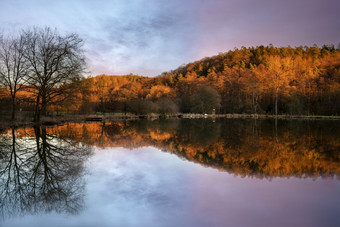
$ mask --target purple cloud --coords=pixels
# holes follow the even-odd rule
[[[36,1],[13,0],[0,2],[0,32],[11,33],[31,26],[46,26],[55,27],[62,32],[76,32],[84,39],[86,52],[90,69],[93,75],[102,74],[126,74],[130,72],[150,76],[154,76],[177,67],[182,64],[227,51],[236,47],[274,44],[276,46],[290,46],[333,44],[337,45],[340,41],[340,20],[338,12],[340,8],[340,2],[336,0],[288,0],[284,1],[274,0],[246,0],[242,1],[232,0],[175,0],[171,1],[159,0],[136,0],[96,1],[92,0],[54,1],[34,0]]]

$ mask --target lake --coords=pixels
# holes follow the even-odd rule
[[[72,123],[57,126],[10,129],[0,132],[0,226],[8,227],[21,226],[31,227],[46,226],[200,226],[340,226],[340,121],[283,120],[225,119],[167,119],[112,122]]]

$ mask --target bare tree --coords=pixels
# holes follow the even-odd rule
[[[30,71],[27,77],[28,84],[32,86],[32,90],[35,95],[36,104],[34,118],[35,121],[39,121],[41,114],[46,114],[47,106],[55,102],[62,100],[69,95],[69,90],[73,87],[66,85],[77,80],[80,78],[85,69],[85,62],[82,48],[83,40],[76,34],[71,34],[63,36],[58,33],[58,32],[47,27],[48,28],[36,28],[24,31],[23,33],[25,40],[24,56],[30,64]]]
[[[9,90],[11,98],[12,104],[12,112],[11,117],[13,121],[15,118],[15,114],[17,98],[17,92],[23,88],[25,76],[27,75],[28,67],[27,60],[23,57],[24,41],[23,37],[24,36],[20,35],[16,38],[8,38],[0,37],[0,82],[5,88]]]

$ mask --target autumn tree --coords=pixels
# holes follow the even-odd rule
[[[259,101],[259,97],[263,89],[263,83],[264,79],[263,77],[266,73],[265,74],[265,69],[264,65],[261,64],[257,66],[253,65],[250,66],[250,74],[248,74],[247,83],[248,87],[251,90],[252,104],[254,112],[252,112],[256,115],[258,112]]]
[[[220,96],[217,91],[213,88],[209,86],[204,86],[204,85],[199,87],[192,97],[192,105],[191,110],[192,112],[201,113],[212,113],[220,108],[220,100],[221,102]]]
[[[229,68],[223,71],[224,77],[224,89],[222,93],[224,108],[226,110],[229,112],[244,112],[245,109],[250,109],[245,107],[247,103],[245,99],[246,89],[245,83],[246,77],[246,72],[250,70],[244,68],[244,65],[236,65],[231,68]]]
[[[27,59],[24,58],[23,54],[24,44],[24,40],[22,35],[18,35],[20,36],[14,38],[10,38],[0,37],[0,82],[10,93],[12,105],[12,109],[11,118],[13,120],[15,119],[15,115],[17,98],[17,92],[22,89],[25,82],[25,78],[28,72],[28,65]]]
[[[128,103],[128,107],[131,112],[138,115],[142,115],[150,113],[155,112],[157,107],[156,108],[155,102],[154,104],[151,100],[135,99],[133,100],[132,100]]]
[[[283,58],[277,55],[273,55],[275,56],[269,56],[266,60],[266,64],[268,72],[268,81],[271,86],[274,90],[275,95],[275,99],[274,103],[275,107],[275,114],[277,117],[278,113],[278,103],[280,87],[283,91],[285,85],[289,82],[288,79],[289,74],[290,76],[290,71],[292,67],[292,59],[289,57]]]
[[[97,76],[95,82],[95,93],[98,98],[99,98],[100,102],[100,106],[99,110],[102,112],[105,112],[106,110],[105,104],[107,103],[109,98],[108,83],[108,77],[104,75],[100,75],[102,76]]]
[[[301,60],[297,66],[298,68],[298,72],[301,76],[301,81],[303,82],[303,86],[304,96],[307,96],[307,114],[309,115],[311,111],[311,101],[313,92],[315,92],[315,89],[313,89],[315,79],[318,77],[319,72],[317,64],[317,60],[309,58]]]
[[[146,97],[154,100],[159,99],[163,97],[169,96],[171,92],[172,92],[170,87],[162,85],[156,85],[152,87],[151,86],[150,93]]]
[[[61,35],[57,31],[47,27],[45,28],[36,28],[24,31],[23,33],[24,39],[24,49],[23,53],[24,57],[30,64],[30,71],[27,77],[27,80],[34,89],[36,99],[34,120],[39,122],[41,114],[46,114],[47,107],[58,98],[63,96],[67,96],[67,90],[61,88],[62,84],[67,84],[79,79],[84,71],[85,67],[85,62],[82,47],[83,40],[76,34]]]
[[[179,110],[178,106],[170,99],[166,97],[165,97],[158,99],[155,104],[156,104],[156,108],[158,113],[163,114],[163,115],[173,113],[177,113]]]
[[[191,111],[191,98],[196,90],[200,86],[204,83],[204,78],[202,77],[198,78],[198,75],[194,72],[190,72],[185,75],[185,78],[181,78],[178,82],[176,88],[177,98],[178,96],[180,108],[182,112],[187,112]]]
[[[122,109],[125,115],[127,114],[128,109],[129,105],[132,101],[137,100],[141,91],[141,85],[136,83],[131,82],[125,84],[118,89],[116,90],[112,90],[111,93],[111,102],[119,101],[118,102],[122,104]],[[135,101],[132,105],[133,106],[139,106],[139,102],[138,105]]]

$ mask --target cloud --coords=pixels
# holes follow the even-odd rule
[[[235,47],[273,44],[279,46],[296,45],[305,45],[337,43],[340,39],[340,20],[338,12],[340,4],[337,0],[289,0],[285,1],[273,0],[246,0],[242,1],[232,0],[174,0],[170,1],[160,0],[110,0],[94,1],[90,0],[56,1],[34,0],[30,1],[20,0],[0,1],[0,18],[1,30],[9,33],[35,25],[55,27],[62,32],[76,32],[84,39],[86,52],[90,70],[95,75],[103,73],[110,74],[126,74],[131,72],[150,76],[154,76],[188,62],[227,51]]]
[[[179,20],[175,13],[164,8],[154,7],[148,11],[139,11],[135,13],[128,11],[122,11],[117,15],[104,17],[97,21],[97,26],[100,27],[100,42],[91,42],[98,43],[91,48],[96,48],[96,52],[105,53],[105,55],[97,56],[97,61],[107,62],[106,67],[102,70],[107,73],[111,71],[115,71],[119,73],[126,73],[130,72],[148,75],[156,75],[165,70],[177,67],[184,60],[174,56],[182,56],[191,51],[184,50],[191,47],[188,45],[184,45],[185,41],[182,36],[184,28],[181,24],[184,20]]]
[[[197,39],[195,44],[198,50],[196,54],[200,57],[215,54],[221,51],[226,51],[235,47],[247,46],[266,45],[270,43],[279,46],[285,46],[312,45],[315,43],[321,45],[325,43],[335,43],[339,41],[340,35],[340,30],[336,28],[340,26],[340,17],[337,11],[340,7],[340,2],[333,0],[327,0],[323,1],[319,0],[289,0],[285,1],[273,0],[265,0],[255,1],[249,0],[241,1],[231,0],[227,1],[219,0],[213,1],[201,1],[201,4],[195,4],[193,12],[197,12],[193,15],[197,24],[195,34],[201,34]]]

